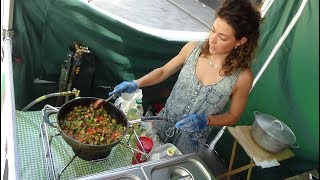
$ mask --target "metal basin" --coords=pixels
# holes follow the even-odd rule
[[[114,180],[145,180],[145,178],[142,172],[139,168],[140,167],[132,167],[130,166],[126,168],[120,168],[113,170],[95,174],[86,176],[79,179],[84,180],[99,180],[103,179]]]
[[[191,173],[186,169],[182,167],[176,166],[177,167],[172,167],[169,172],[169,178],[170,180],[179,179],[186,179],[190,180],[194,179]]]
[[[96,180],[100,179],[123,180],[167,180],[212,180],[216,179],[214,177],[199,156],[195,154],[189,154],[155,161],[151,161],[122,168],[115,169],[110,171],[106,171],[101,173],[95,174],[80,178],[82,180]]]
[[[202,180],[209,180],[214,179],[213,176],[207,168],[203,165],[205,163],[195,154],[190,154],[186,155],[175,157],[171,159],[166,159],[163,161],[158,162],[154,164],[151,164],[147,166],[142,166],[142,169],[145,173],[148,179],[157,180],[161,180],[165,179],[172,180],[178,179],[193,180],[197,180],[201,179]]]
[[[141,180],[140,178],[134,175],[130,174],[123,174],[121,175],[109,177],[104,177],[105,179],[114,180]]]

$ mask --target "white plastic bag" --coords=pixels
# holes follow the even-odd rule
[[[143,96],[142,91],[140,88],[133,93],[122,93],[120,97],[117,98],[114,104],[118,107],[126,114],[130,108],[134,106],[136,99],[142,99]]]

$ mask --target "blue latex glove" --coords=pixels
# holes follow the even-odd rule
[[[177,122],[175,125],[176,128],[191,132],[196,131],[203,130],[207,125],[207,115],[203,113],[201,114],[190,114],[183,116],[183,119]]]
[[[131,82],[125,81],[123,81],[123,82],[116,86],[113,91],[109,93],[109,96],[114,94],[117,93],[131,93],[135,92],[138,88],[138,86],[136,82],[134,81],[129,81]]]

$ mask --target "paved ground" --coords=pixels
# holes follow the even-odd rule
[[[215,10],[217,10],[220,4],[223,0],[199,0],[200,2],[210,7]]]
[[[96,6],[106,11],[114,14],[129,21],[155,28],[166,30],[188,31],[197,32],[208,32],[213,22],[215,13],[214,9],[196,0],[158,0],[154,1],[148,0],[93,0],[89,2],[92,3]],[[219,1],[220,0],[215,0],[211,2]],[[212,6],[214,3],[209,4]]]

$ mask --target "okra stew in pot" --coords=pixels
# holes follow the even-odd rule
[[[112,117],[104,108],[100,108],[95,110],[93,107],[93,103],[90,103],[89,106],[80,105],[72,107],[74,109],[67,113],[63,120],[59,121],[61,129],[69,136],[78,141],[84,143],[88,144],[97,145],[109,144],[113,142],[119,141],[122,137],[124,133],[126,127],[121,124],[117,123],[116,119]]]
[[[118,108],[110,102],[105,103],[101,108],[93,110],[93,103],[99,98],[89,97],[83,97],[81,98],[77,98],[67,102],[61,107],[57,113],[57,118],[58,126],[53,125],[49,120],[49,116],[55,112],[46,113],[44,119],[46,123],[57,128],[59,130],[61,135],[67,144],[71,146],[74,152],[81,158],[87,160],[101,159],[108,156],[112,148],[119,143],[128,130],[129,124],[125,114]]]

